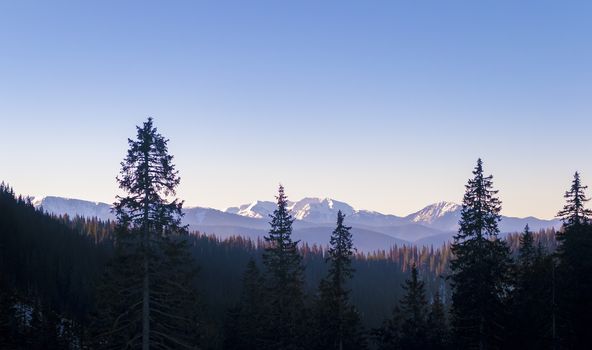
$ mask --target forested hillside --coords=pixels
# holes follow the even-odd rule
[[[3,184],[1,195],[0,225],[2,282],[12,298],[29,307],[46,308],[67,320],[75,321],[76,327],[87,327],[91,311],[94,307],[94,289],[108,260],[112,256],[115,224],[94,219],[59,217],[50,216],[34,209],[27,199],[15,197],[13,190]],[[448,258],[448,250],[410,247],[395,247],[371,254],[355,254],[352,265],[357,272],[350,283],[354,302],[362,314],[364,323],[374,327],[382,321],[401,294],[400,286],[414,261],[419,263],[432,291],[443,285],[442,274]],[[208,321],[212,338],[218,338],[228,308],[239,300],[242,276],[248,262],[251,258],[260,263],[264,245],[263,241],[255,242],[238,237],[222,240],[195,232],[188,237],[190,248],[199,269],[195,282],[202,297],[203,311]],[[307,291],[312,294],[327,270],[324,258],[327,252],[319,247],[305,245],[299,250],[303,257]],[[24,327],[20,324],[16,333],[25,338]],[[79,337],[83,329],[77,329],[75,333]]]
[[[107,261],[112,256],[115,224],[94,219],[49,216],[37,210],[24,198],[18,198],[10,187],[2,184],[0,219],[1,275],[3,311],[12,303],[20,306],[5,313],[15,318],[2,324],[6,342],[25,348],[35,348],[34,338],[38,349],[52,347],[56,349],[67,348],[66,344],[85,344],[92,311],[95,306],[95,288]],[[395,247],[368,254],[353,254],[352,265],[355,272],[350,283],[352,302],[360,313],[362,322],[367,330],[377,327],[390,315],[393,308],[405,292],[400,286],[409,275],[412,265],[416,263],[427,290],[427,299],[432,300],[438,291],[443,302],[448,303],[450,289],[445,279],[450,253],[449,246],[431,248]],[[223,240],[196,232],[189,236],[191,251],[199,268],[195,283],[200,294],[204,321],[204,343],[209,348],[220,348],[223,344],[224,325],[228,317],[228,312],[240,299],[243,274],[251,258],[260,266],[264,242],[251,241],[239,237]],[[305,285],[308,294],[312,295],[328,268],[324,261],[327,252],[322,247],[303,245],[300,250],[305,268]],[[533,238],[551,251],[555,245],[555,231],[549,230],[536,233]],[[520,234],[512,234],[507,239],[514,253],[518,253]],[[40,333],[40,326],[31,324],[33,314],[40,318],[37,322],[48,322]],[[57,325],[59,319],[70,327],[67,332],[59,333]]]
[[[167,148],[167,142],[149,120],[137,128],[137,138],[128,140],[130,146],[117,181],[124,193],[115,203],[115,221],[51,215],[35,208],[28,198],[19,197],[8,184],[0,184],[0,349],[319,349],[471,349],[548,348],[585,349],[588,343],[588,328],[592,321],[592,225],[586,190],[577,172],[565,197],[566,204],[558,214],[564,225],[557,233],[554,229],[532,232],[527,225],[522,232],[500,238],[501,203],[491,175],[486,175],[480,158],[466,186],[457,233],[452,243],[438,247],[394,246],[371,252],[356,252],[347,216],[338,210],[328,246],[309,245],[294,239],[288,196],[280,184],[266,238],[254,241],[240,237],[222,239],[190,231],[181,222],[183,202],[173,196],[180,179]]]

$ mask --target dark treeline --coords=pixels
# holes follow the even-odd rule
[[[292,217],[287,209],[287,196],[280,185],[268,235],[256,242],[238,237],[225,240],[190,232],[181,224],[182,202],[173,197],[180,179],[167,150],[168,141],[159,134],[150,119],[137,129],[137,138],[129,140],[129,149],[117,181],[124,193],[115,203],[117,222],[104,222],[91,218],[54,217],[34,208],[28,199],[16,196],[8,185],[0,185],[0,349],[439,349],[580,349],[589,348],[587,329],[592,322],[592,230],[585,189],[577,172],[565,197],[566,205],[558,214],[565,224],[557,233],[552,229],[534,233],[526,226],[523,232],[500,237],[499,227],[501,204],[491,176],[486,176],[480,159],[465,189],[459,231],[451,244],[440,247],[394,247],[370,254],[354,251],[352,236],[346,217],[339,212],[328,248],[292,241]]]
[[[3,183],[0,187],[0,308],[1,326],[0,348],[26,348],[31,349],[64,348],[73,341],[74,334],[81,334],[88,323],[90,312],[94,303],[96,280],[101,275],[104,265],[111,255],[111,246],[104,237],[110,234],[112,225],[95,220],[58,218],[43,214],[35,209],[28,199],[15,196],[13,190]],[[61,328],[63,334],[57,336],[56,328]],[[97,233],[96,237],[91,236],[91,232]],[[104,244],[96,244],[100,239]]]
[[[87,330],[91,311],[95,308],[95,289],[105,267],[114,254],[115,224],[111,222],[103,222],[94,218],[73,218],[52,216],[35,209],[26,198],[18,198],[8,186],[4,186],[1,191],[0,234],[2,253],[1,271],[3,291],[11,291],[13,301],[18,300],[23,307],[19,311],[28,313],[32,307],[49,309],[63,320],[73,321],[77,328],[71,332],[79,339],[85,339],[83,332]],[[242,278],[250,259],[261,265],[265,242],[256,242],[240,237],[221,240],[215,237],[194,233],[187,237],[191,252],[199,269],[195,281],[201,301],[205,322],[203,332],[207,334],[207,342],[212,347],[223,342],[222,331],[227,310],[239,301],[242,287]],[[355,253],[352,259],[352,266],[356,272],[349,283],[353,303],[360,312],[363,324],[369,329],[379,325],[402,294],[401,286],[414,262],[423,267],[422,274],[433,291],[443,284],[441,266],[446,266],[447,250],[403,246],[369,254]],[[312,295],[329,268],[325,262],[327,248],[301,244],[299,251],[303,258],[305,286],[307,294]],[[21,314],[17,333],[24,337],[22,320],[27,319]],[[64,280],[76,281],[65,291],[61,285]],[[48,344],[45,340],[39,340],[40,344]]]

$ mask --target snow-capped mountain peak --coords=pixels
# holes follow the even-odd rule
[[[238,207],[231,207],[226,209],[225,212],[242,216],[254,218],[268,218],[270,214],[272,214],[276,207],[276,203],[269,201],[259,201],[257,200],[249,204],[245,204]]]
[[[62,215],[66,214],[71,217],[79,216],[88,217],[95,217],[103,219],[115,219],[115,215],[111,212],[111,205],[105,203],[88,201],[84,200],[67,198],[52,196],[48,196],[44,197],[34,197],[32,204],[36,207],[40,207],[49,213]]]
[[[332,223],[336,220],[337,213],[340,209],[345,215],[351,215],[356,212],[353,207],[345,203],[329,198],[323,198],[307,197],[295,202],[288,202],[288,209],[296,220],[300,220],[317,223]],[[254,201],[254,202],[236,207],[227,208],[225,212],[253,218],[268,218],[273,212],[277,205],[275,202],[267,201]]]
[[[461,206],[455,203],[451,202],[447,202],[443,201],[429,205],[419,211],[408,216],[412,222],[430,224],[439,219],[449,215],[456,216],[460,210]]]
[[[288,208],[291,212],[295,219],[321,223],[325,223],[334,222],[338,211],[341,210],[344,214],[349,215],[353,214],[355,211],[351,206],[345,203],[328,198],[313,198],[309,197],[296,202]]]
[[[334,227],[338,210],[346,214],[346,223],[352,226],[357,240],[358,248],[385,249],[397,239],[419,244],[439,244],[449,241],[458,228],[461,205],[448,202],[441,202],[429,205],[417,212],[404,217],[400,217],[367,210],[356,210],[346,203],[328,198],[305,198],[299,201],[288,203],[288,208],[297,221],[293,227],[298,238],[310,243],[317,242],[327,243],[328,236]],[[183,223],[189,225],[191,230],[214,234],[220,237],[239,235],[255,238],[263,237],[267,232],[269,225],[269,215],[276,209],[276,203],[271,201],[256,201],[236,207],[227,208],[225,212],[215,209],[199,207],[184,208]],[[115,218],[110,204],[56,197],[44,197],[31,200],[36,207],[43,207],[44,211],[58,215],[93,217],[105,220]],[[551,227],[559,227],[562,223],[557,220],[542,220],[531,217],[525,218],[503,217],[500,223],[501,233],[520,232],[527,222],[533,231]]]

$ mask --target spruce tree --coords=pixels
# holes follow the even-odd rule
[[[239,304],[230,310],[227,320],[225,340],[225,349],[248,350],[256,350],[265,345],[265,326],[264,321],[266,309],[265,308],[265,292],[263,283],[263,279],[255,261],[250,259],[243,277],[243,283],[241,296]]]
[[[585,204],[589,201],[585,194],[585,190],[589,187],[582,185],[579,172],[575,172],[571,187],[565,194],[566,203],[561,211],[557,215],[563,222],[564,226],[568,228],[582,225],[589,224],[592,216],[592,210],[585,208]]]
[[[125,196],[118,196],[114,206],[118,221],[118,230],[116,254],[99,290],[98,314],[95,318],[95,348],[118,348],[147,350],[151,348],[194,348],[197,342],[196,295],[193,285],[194,266],[185,240],[186,228],[181,225],[182,211],[182,202],[173,198],[180,179],[173,163],[173,156],[168,154],[167,139],[160,135],[150,118],[137,128],[137,138],[128,140],[129,148],[127,155],[121,165],[121,171],[117,179],[120,188],[125,192]]]
[[[354,251],[351,228],[343,224],[345,216],[340,210],[337,216],[337,225],[332,234],[326,260],[329,264],[328,276],[321,281],[319,288],[319,298],[316,303],[315,312],[315,349],[362,349],[366,346],[362,331],[358,313],[351,304],[349,298],[350,291],[346,286],[347,282],[352,278],[354,271],[351,265],[351,261]]]
[[[530,230],[528,223],[525,227],[523,232],[519,239],[520,244],[519,249],[519,264],[523,270],[523,273],[527,271],[536,261],[538,252],[537,248],[534,243],[534,238],[533,234]]]
[[[448,348],[449,337],[450,337],[446,314],[446,310],[438,292],[436,292],[432,303],[429,308],[426,325],[427,325],[427,348],[435,350],[442,350]]]
[[[563,222],[563,228],[557,233],[559,243],[557,254],[558,261],[557,272],[557,297],[560,326],[559,333],[564,346],[570,348],[584,348],[589,345],[589,326],[592,322],[592,276],[592,228],[591,221],[592,211],[584,206],[589,200],[584,191],[588,188],[581,183],[580,176],[576,171],[570,190],[565,193],[566,205],[557,215]]]
[[[284,192],[284,188],[280,184],[277,198],[277,207],[271,216],[269,235],[265,236],[266,246],[263,256],[263,263],[266,269],[265,279],[268,310],[265,322],[267,331],[265,348],[274,349],[298,349],[303,348],[305,323],[304,310],[304,293],[303,289],[304,283],[302,259],[297,247],[298,241],[292,241],[292,224],[294,220],[288,209],[288,200]]]
[[[402,319],[401,310],[397,304],[393,309],[391,317],[385,320],[380,327],[372,331],[372,335],[378,350],[384,350],[401,349],[403,336],[402,331]]]
[[[403,297],[393,311],[392,317],[386,320],[381,327],[373,332],[379,349],[425,349],[429,345],[427,333],[427,300],[426,300],[424,283],[419,279],[417,267],[413,263],[410,278],[406,279],[402,287],[405,292]]]
[[[509,250],[506,243],[498,238],[501,204],[500,200],[496,197],[497,191],[493,189],[493,176],[484,176],[481,158],[479,159],[473,173],[473,178],[469,179],[463,200],[459,232],[455,236],[451,249],[454,256],[451,262],[452,300],[452,320],[457,346],[466,348],[490,349],[499,347],[504,334],[503,319],[503,306],[506,299],[510,277],[510,265]]]
[[[426,348],[427,328],[427,302],[425,292],[424,282],[419,280],[417,267],[414,263],[411,270],[411,277],[405,281],[403,287],[405,294],[400,302],[400,306],[402,321],[402,337],[401,344],[404,349],[422,349]]]

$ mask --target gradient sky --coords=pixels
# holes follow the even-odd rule
[[[53,195],[112,202],[118,189],[114,180],[136,126],[151,115],[160,131],[167,137],[183,181],[177,194],[188,204],[221,208],[273,197],[280,181],[292,200],[308,196],[329,197],[348,202],[357,208],[404,215],[435,201],[461,201],[466,181],[478,157],[483,157],[487,174],[492,172],[506,215],[552,218],[564,202],[562,197],[575,170],[581,171],[584,182],[592,184],[592,2],[550,1],[163,1],[0,1],[0,178],[25,195]]]

